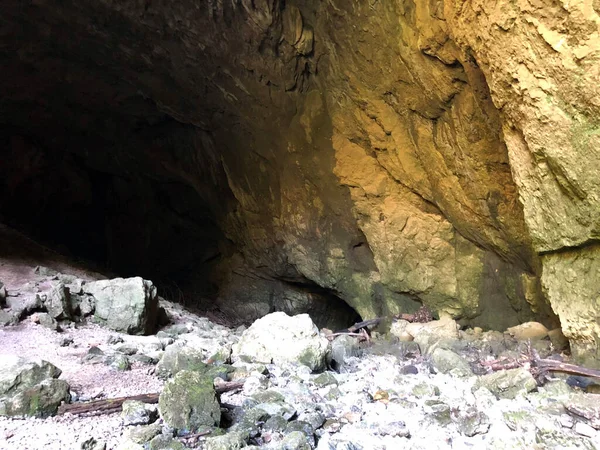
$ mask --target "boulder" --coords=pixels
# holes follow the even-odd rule
[[[134,425],[147,425],[153,423],[158,417],[158,413],[156,405],[151,405],[140,401],[128,400],[123,403],[121,416],[123,420],[123,424],[127,426]]]
[[[159,398],[159,411],[166,424],[179,430],[194,432],[203,427],[210,427],[219,426],[221,417],[220,405],[217,398],[212,379],[193,371],[181,371],[171,380],[167,382]]]
[[[440,348],[436,348],[431,355],[433,365],[438,372],[445,373],[451,373],[457,376],[468,376],[473,375],[472,371],[466,360],[456,353],[450,350]]]
[[[0,281],[0,307],[4,307],[5,305],[7,294],[5,285]]]
[[[437,320],[425,323],[421,323],[415,322],[406,324],[405,330],[409,335],[413,336],[414,340],[421,348],[423,352],[430,350],[434,345],[444,341],[454,341],[459,339],[459,331],[460,327],[457,322],[449,317],[445,316]]]
[[[530,392],[537,388],[537,383],[529,371],[524,368],[518,368],[516,369],[504,370],[491,374],[479,377],[472,390],[475,391],[481,387],[485,387],[494,394],[497,398],[514,399],[518,395]]]
[[[513,337],[518,340],[538,340],[543,339],[548,336],[548,329],[542,324],[538,322],[527,322],[507,329],[507,333]]]
[[[158,309],[158,299],[156,287],[149,281],[136,277],[127,279],[119,278],[108,280],[103,280],[87,283],[83,286],[84,292],[93,296],[95,300],[94,320],[116,331],[132,334],[148,334],[154,331],[156,324]]]
[[[47,290],[37,295],[39,296],[42,304],[50,316],[55,319],[60,320],[70,319],[72,316],[70,294],[69,289],[61,282],[53,282]]]
[[[289,316],[282,312],[277,312],[268,315],[256,321],[243,333],[239,343],[233,346],[233,360],[241,360],[249,362],[268,363],[296,363],[305,365],[314,371],[324,368],[329,352],[329,343],[327,339],[319,335],[318,329],[307,314],[302,314],[295,316]]]
[[[394,321],[391,326],[390,330],[390,334],[398,338],[402,342],[414,340],[414,336],[410,334],[407,330],[407,326],[410,325],[410,322],[400,319],[401,320]]]
[[[8,296],[6,299],[6,304],[12,314],[19,319],[21,319],[35,311],[38,311],[42,309],[42,299],[37,295],[28,291],[23,291],[15,296]]]
[[[212,379],[216,377],[227,378],[227,374],[233,370],[230,366],[220,365],[211,365],[204,362],[205,356],[198,350],[178,342],[167,347],[162,358],[157,365],[156,372],[159,377],[164,378],[169,378],[184,370],[196,372],[208,376]]]
[[[70,399],[68,382],[56,379],[61,375],[60,369],[46,361],[29,361],[15,355],[2,355],[0,369],[0,415],[13,416],[29,416],[44,417],[54,414],[61,403]]]
[[[356,338],[348,335],[341,335],[334,339],[331,344],[331,359],[330,363],[333,368],[338,371],[342,369],[349,358],[358,356],[361,351],[359,343]]]

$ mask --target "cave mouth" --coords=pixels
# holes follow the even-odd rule
[[[238,206],[220,161],[219,146],[210,132],[172,117],[133,85],[95,64],[86,68],[77,51],[65,53],[64,42],[48,42],[37,49],[36,58],[25,58],[19,53],[0,52],[3,70],[0,76],[0,145],[3,161],[0,165],[0,222],[71,258],[86,261],[110,276],[141,276],[154,282],[162,296],[202,313],[211,312],[215,318],[234,324],[247,323],[267,313],[282,310],[290,314],[308,312],[319,327],[344,328],[362,319],[336,292],[309,281],[288,266],[285,275],[272,270],[254,270],[251,260],[242,267],[234,266],[241,252],[239,246],[223,229],[227,215]],[[40,30],[30,25],[23,30],[21,47],[35,39]]]

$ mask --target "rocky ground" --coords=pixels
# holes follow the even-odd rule
[[[19,321],[0,328],[0,390],[5,388],[12,364],[34,361],[51,375],[41,383],[42,400],[51,397],[49,386],[58,379],[67,383],[71,404],[142,394],[161,393],[158,405],[126,402],[121,411],[94,415],[59,414],[48,417],[0,417],[0,449],[234,449],[242,447],[272,449],[563,449],[600,448],[600,403],[595,384],[590,379],[554,374],[535,382],[528,357],[569,361],[567,355],[560,352],[561,336],[534,323],[501,333],[475,329],[461,330],[451,318],[421,323],[395,319],[388,333],[374,331],[369,339],[364,333],[332,335],[326,330],[318,331],[307,315],[290,317],[280,312],[268,315],[248,327],[228,328],[161,299],[169,323],[149,336],[135,336],[94,324],[91,316],[54,321],[40,318],[51,314],[39,307],[23,314]],[[19,289],[44,291],[46,285],[66,278],[47,268],[38,268],[25,259],[17,263],[4,259],[0,264],[7,299],[18,298]],[[9,301],[1,311],[9,318],[16,303]],[[6,407],[8,393],[0,394],[0,411]],[[32,374],[22,369],[20,382]],[[46,363],[42,359],[61,370],[60,376]]]

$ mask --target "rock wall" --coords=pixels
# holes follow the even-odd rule
[[[120,269],[169,280],[197,299],[209,297],[224,311],[250,320],[272,311],[308,312],[328,320],[351,320],[354,310],[364,318],[415,311],[421,303],[473,325],[502,329],[533,318],[556,325],[553,307],[578,355],[597,350],[595,324],[598,267],[595,249],[599,220],[597,168],[598,155],[598,5],[584,0],[566,3],[456,1],[250,0],[191,2],[112,0],[23,4],[10,0],[0,15],[9,47],[0,47],[2,153],[15,156],[23,146],[31,150],[26,163],[1,166],[0,219],[32,230],[40,217],[48,230],[71,230],[61,239],[77,251],[83,244],[71,242],[74,216],[83,217],[90,251]],[[576,315],[575,302],[588,312],[585,319]]]

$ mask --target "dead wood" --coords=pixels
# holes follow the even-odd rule
[[[61,415],[67,413],[78,415],[83,414],[97,415],[102,414],[109,414],[121,411],[123,403],[128,400],[135,400],[150,404],[158,402],[160,393],[145,394],[121,397],[109,399],[104,399],[83,403],[64,404],[59,407],[57,414]],[[245,381],[235,381],[233,382],[226,382],[215,385],[215,391],[220,394],[242,388]]]
[[[334,335],[345,334],[355,333],[362,329],[367,329],[374,326],[378,325],[383,319],[381,318],[377,318],[359,322],[348,328],[347,329],[339,330],[333,333]]]
[[[551,359],[542,359],[534,348],[528,345],[528,349],[518,358],[505,358],[489,361],[481,361],[480,364],[495,371],[512,369],[522,367],[527,367],[537,381],[541,384],[549,372],[559,372],[568,374],[595,378],[600,380],[600,370],[592,369]]]

